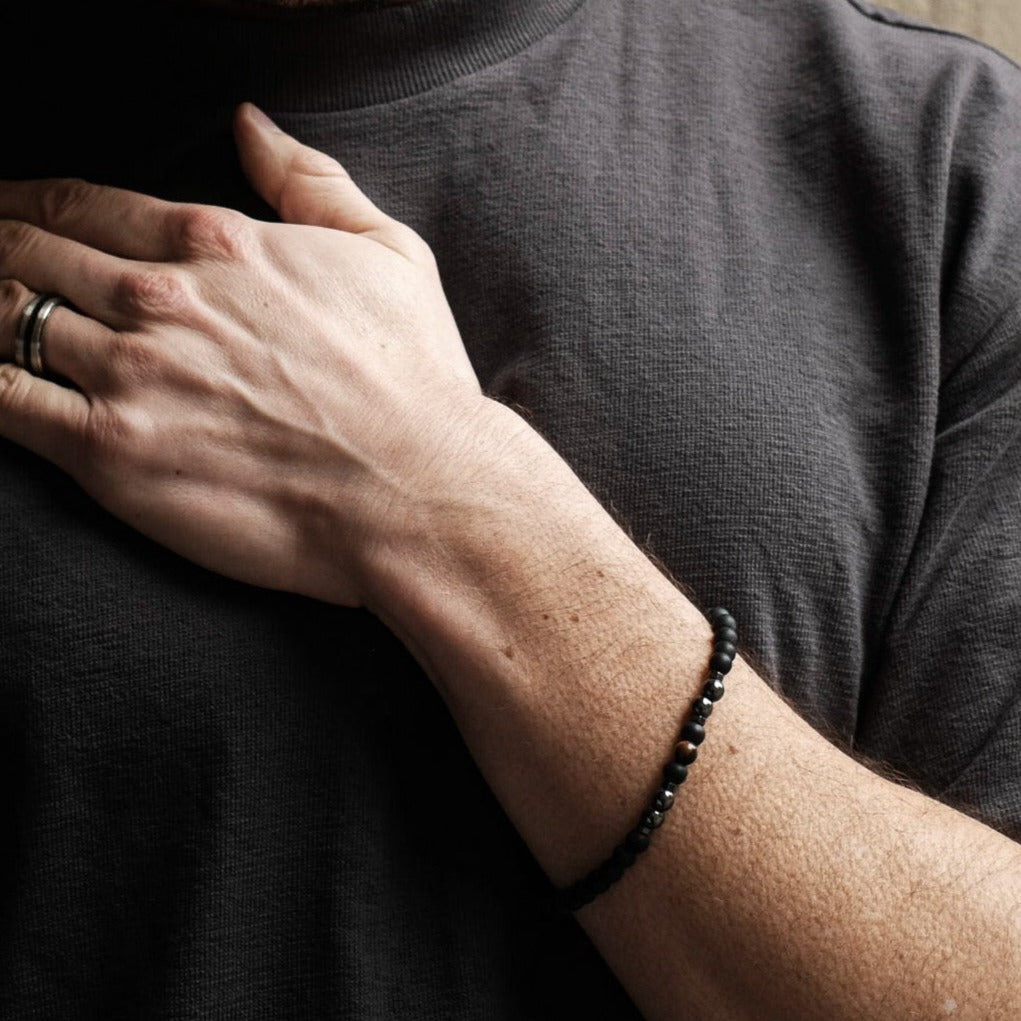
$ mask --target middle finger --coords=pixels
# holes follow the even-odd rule
[[[186,302],[186,290],[183,277],[170,266],[122,259],[18,221],[0,220],[0,278],[15,279],[36,292],[53,292],[65,298],[88,316],[117,330],[134,328],[147,321],[173,319]]]

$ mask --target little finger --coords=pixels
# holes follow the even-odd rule
[[[75,390],[35,376],[10,362],[0,365],[0,436],[24,447],[70,472],[78,461],[82,438],[86,433],[90,412],[90,403],[84,395]]]

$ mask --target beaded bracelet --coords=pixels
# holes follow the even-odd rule
[[[663,824],[666,812],[672,807],[677,789],[687,779],[689,766],[696,760],[699,746],[705,738],[705,724],[715,705],[724,695],[724,676],[729,672],[736,654],[737,636],[736,621],[727,610],[717,607],[707,613],[714,632],[713,652],[709,661],[709,675],[701,693],[693,702],[689,716],[681,728],[672,760],[663,769],[663,784],[653,797],[650,805],[642,814],[637,824],[604,862],[572,885],[557,892],[557,903],[565,911],[575,911],[592,901],[622,877],[624,873],[650,845],[652,832]]]

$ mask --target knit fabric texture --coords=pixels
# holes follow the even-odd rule
[[[0,15],[10,47],[0,70],[11,105],[0,177],[78,176],[179,200],[220,204],[271,217],[241,177],[229,131],[232,107],[251,99],[298,137],[338,158],[369,197],[431,244],[457,322],[484,389],[518,407],[647,551],[661,560],[702,606],[726,605],[741,623],[742,650],[811,723],[844,748],[880,761],[924,789],[1021,838],[1021,71],[989,48],[844,0],[426,0],[403,6],[241,13],[182,3],[63,5],[43,0]],[[101,510],[59,471],[12,444],[0,447],[0,1019],[38,1019],[455,1019],[636,1018],[635,1008],[574,920],[549,910],[550,885],[485,785],[437,695],[410,655],[372,615],[224,580],[164,550]]]

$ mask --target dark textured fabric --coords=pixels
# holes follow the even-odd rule
[[[267,217],[236,169],[228,125],[233,103],[253,98],[301,138],[337,156],[372,198],[432,244],[465,342],[485,388],[517,403],[629,528],[705,604],[733,608],[749,655],[819,729],[1018,837],[1021,823],[1021,71],[985,47],[838,0],[423,0],[409,7],[235,17],[141,2],[118,16],[122,42],[104,5],[31,5],[32,28],[4,13],[5,147],[0,176],[79,175],[176,198],[228,204]],[[0,1017],[5,1019],[384,1018],[451,1019],[634,1018],[635,1010],[574,922],[548,912],[546,881],[484,785],[440,703],[411,658],[372,616],[221,580],[153,545],[93,506],[60,472],[6,444],[0,447]]]

